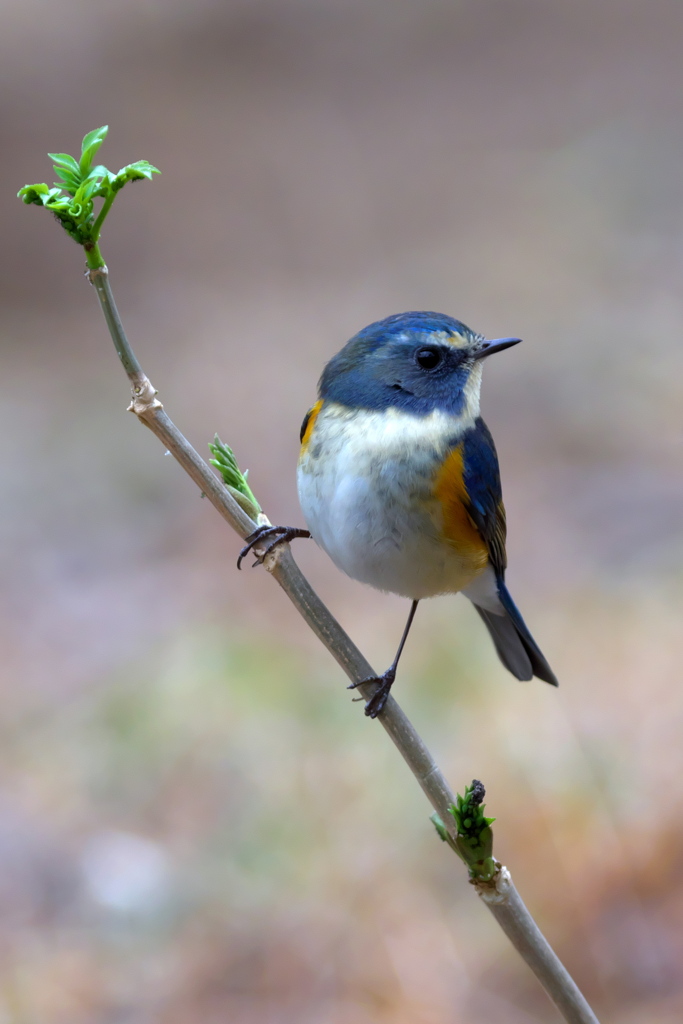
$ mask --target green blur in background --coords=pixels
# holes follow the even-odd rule
[[[201,453],[216,432],[231,445],[272,521],[301,523],[294,486],[299,426],[325,361],[366,323],[411,308],[451,313],[490,337],[520,335],[526,342],[486,369],[482,409],[498,444],[509,523],[509,585],[562,685],[518,684],[500,666],[478,617],[459,597],[421,605],[395,691],[457,790],[476,777],[485,781],[497,856],[510,867],[525,900],[601,1018],[613,1024],[675,1024],[683,1014],[683,768],[680,642],[683,590],[681,435],[683,215],[682,5],[671,0],[462,0],[195,0],[37,3],[1,0],[2,272],[0,685],[0,1024],[552,1024],[556,1013],[467,884],[465,870],[434,834],[425,800],[397,754],[345,690],[346,679],[263,571],[235,572],[239,543],[153,437],[125,413],[129,392],[74,243],[48,217],[14,198],[23,183],[53,179],[46,151],[76,151],[86,130],[110,123],[102,160],[112,168],[145,157],[164,172],[152,185],[127,186],[104,227],[102,247],[130,340],[172,417]],[[406,603],[348,581],[307,541],[294,550],[314,585],[378,670],[388,665],[403,625]]]

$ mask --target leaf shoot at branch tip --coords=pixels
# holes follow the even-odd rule
[[[17,194],[25,203],[40,205],[51,211],[73,239],[88,250],[96,247],[104,220],[116,195],[127,182],[146,178],[151,180],[153,174],[160,173],[158,169],[143,159],[122,167],[115,175],[101,164],[93,165],[93,161],[108,133],[108,125],[87,133],[82,141],[80,160],[66,153],[49,153],[58,180],[51,188],[45,183],[24,186]],[[96,218],[94,207],[94,199],[103,199],[103,204]],[[104,265],[98,261],[95,265]]]

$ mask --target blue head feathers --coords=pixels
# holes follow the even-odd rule
[[[324,369],[319,386],[320,397],[353,408],[380,410],[396,407],[420,417],[438,408],[457,415],[465,404],[464,390],[471,372],[486,345],[485,339],[454,318],[433,312],[407,312],[373,323],[354,336]]]

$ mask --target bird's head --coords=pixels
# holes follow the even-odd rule
[[[429,312],[410,312],[391,316],[368,326],[355,335],[326,366],[320,381],[320,397],[351,408],[383,410],[393,407],[418,416],[427,415],[438,409],[456,415],[468,411],[477,416],[482,362],[488,356],[518,343],[522,339],[506,338],[489,341],[460,322],[446,315]]]

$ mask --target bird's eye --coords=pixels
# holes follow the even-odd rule
[[[425,347],[418,350],[415,357],[418,364],[422,369],[429,370],[435,369],[442,362],[442,355],[438,349],[430,347]]]

